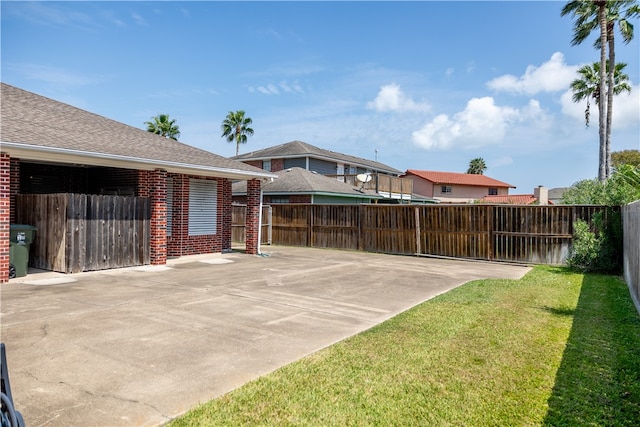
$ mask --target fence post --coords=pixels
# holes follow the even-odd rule
[[[487,222],[487,256],[488,260],[491,261],[493,260],[494,247],[495,243],[494,238],[494,210],[498,208],[487,204],[487,216],[486,214]]]
[[[421,253],[421,237],[420,216],[419,208],[417,205],[414,209],[415,214],[416,244],[416,255],[420,255]]]

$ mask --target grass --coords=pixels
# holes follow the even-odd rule
[[[198,407],[170,423],[172,427],[202,425],[324,425],[339,426],[376,425],[417,425],[520,426],[524,425],[571,426],[637,425],[640,418],[640,318],[631,302],[626,285],[617,277],[574,273],[565,269],[538,266],[520,280],[485,280],[472,282],[422,304],[374,328],[273,372],[226,395]]]

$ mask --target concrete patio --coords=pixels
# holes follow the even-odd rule
[[[158,426],[202,402],[208,401],[271,371],[375,325],[411,307],[469,281],[484,278],[520,278],[530,269],[525,266],[290,247],[263,247],[264,256],[252,256],[239,252],[174,259],[165,266],[151,266],[67,275],[48,272],[35,272],[0,286],[2,315],[2,341],[6,344],[11,385],[16,408],[21,412],[28,426]]]

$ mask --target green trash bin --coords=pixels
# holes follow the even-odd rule
[[[27,276],[29,259],[29,248],[35,237],[36,227],[28,225],[18,224],[10,224],[10,249],[9,253],[10,271],[10,276],[19,277]]]

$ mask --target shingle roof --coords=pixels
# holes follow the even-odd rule
[[[277,158],[292,158],[306,156],[328,160],[338,161],[354,166],[359,166],[381,172],[395,174],[401,174],[401,171],[382,163],[332,151],[320,148],[298,140],[274,146],[233,157],[233,159],[244,161],[249,160],[267,160]]]
[[[261,188],[264,194],[329,194],[347,197],[352,197],[383,198],[372,191],[366,190],[360,192],[358,187],[339,181],[335,178],[328,177],[308,171],[302,168],[295,167],[277,172],[277,178],[271,182],[264,183]],[[246,181],[239,181],[232,184],[232,194],[246,194]]]
[[[212,176],[243,177],[269,177],[273,175],[261,169],[176,141],[151,133],[9,85],[1,82],[1,118],[0,139],[3,151],[26,160],[53,160],[72,163],[72,159],[84,158],[87,164],[108,166],[117,161],[132,168],[140,168],[144,163],[149,168],[159,167],[164,169],[196,173]]]
[[[421,170],[412,170],[410,169],[406,171],[405,175],[414,175],[437,184],[458,185],[490,187],[497,187],[516,188],[515,186],[489,177],[484,175],[476,174],[470,174],[450,172],[427,171]]]

